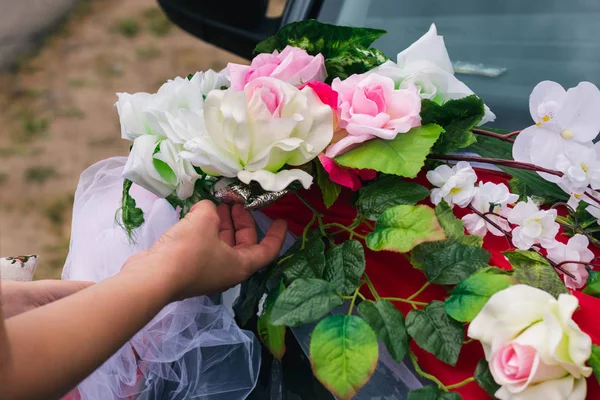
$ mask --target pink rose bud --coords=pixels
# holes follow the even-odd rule
[[[337,164],[331,159],[322,154],[321,153],[318,157],[323,167],[328,174],[331,181],[345,187],[349,188],[353,191],[359,190],[362,186],[362,180],[365,181],[375,179],[377,172],[372,170],[366,169],[361,170],[343,167]]]
[[[322,54],[314,56],[309,55],[305,50],[291,46],[287,46],[280,54],[277,50],[270,54],[260,54],[254,58],[249,66],[240,64],[229,63],[227,67],[231,82],[231,88],[236,91],[241,91],[248,82],[260,77],[271,77],[279,79],[295,86],[299,86],[310,81],[324,81],[327,75],[324,62],[324,58]]]

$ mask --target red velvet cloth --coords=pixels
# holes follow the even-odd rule
[[[411,266],[409,262],[400,254],[389,252],[374,252],[366,249],[367,272],[379,294],[386,297],[399,297],[406,298],[418,290],[426,281],[424,274]],[[478,342],[472,342],[463,346],[459,360],[455,368],[438,360],[431,354],[421,349],[413,342],[411,346],[417,357],[421,366],[425,371],[434,375],[447,385],[455,384],[473,376],[477,362],[484,356],[481,346]],[[289,195],[263,211],[271,218],[287,220],[290,231],[300,236],[305,226],[311,219],[313,213],[293,195]],[[323,214],[325,223],[336,222],[349,226],[356,216],[356,211],[349,203],[351,193],[344,190],[337,202],[329,209],[324,206],[319,188],[315,186],[309,191],[304,191],[300,194]],[[591,336],[593,342],[600,345],[600,326],[597,322],[597,316],[600,311],[600,299],[576,292],[581,308],[574,314],[574,319],[585,332]],[[488,234],[484,239],[484,248],[492,253],[490,264],[506,269],[511,269],[510,265],[501,253],[512,248],[506,238]],[[457,390],[465,400],[476,400],[488,398],[487,394],[475,383],[470,383]],[[441,286],[431,285],[415,300],[422,301],[442,300],[448,295]],[[479,180],[484,182],[505,183],[509,180],[505,174],[478,169]],[[588,399],[600,399],[600,389],[593,375],[588,380]],[[399,310],[406,314],[412,309],[409,304],[395,303]],[[464,210],[454,208],[457,216],[462,217]],[[425,185],[422,175],[416,180]]]

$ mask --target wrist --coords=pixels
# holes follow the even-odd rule
[[[174,271],[169,262],[164,262],[159,255],[151,254],[140,258],[128,260],[124,266],[120,274],[130,277],[135,282],[136,286],[144,287],[150,296],[159,300],[164,306],[174,301],[180,300],[182,289],[182,285],[176,278]]]

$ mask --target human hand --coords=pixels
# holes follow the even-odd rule
[[[215,293],[229,288],[249,278],[252,274],[261,269],[277,257],[286,235],[287,227],[285,221],[279,220],[274,222],[261,242],[257,245],[257,234],[254,221],[250,213],[238,204],[231,206],[223,204],[217,207],[211,201],[205,200],[194,205],[186,217],[172,227],[148,250],[136,254],[127,261],[125,267],[134,269],[137,264],[140,270],[148,267],[148,263],[155,264],[164,274],[166,280],[175,284],[175,299]]]
[[[44,280],[28,282],[12,281],[0,281],[0,301],[4,318],[8,318],[16,315],[50,303],[75,293],[93,284],[93,282],[58,280]]]

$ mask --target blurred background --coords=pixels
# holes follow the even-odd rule
[[[59,278],[69,245],[72,202],[80,173],[90,165],[104,158],[127,155],[130,143],[121,139],[118,115],[113,105],[116,100],[115,92],[155,92],[165,80],[210,68],[220,71],[229,61],[242,63],[246,61],[189,35],[170,23],[154,0],[0,0],[0,256],[36,254],[41,256],[34,279]],[[270,0],[269,16],[281,15],[286,0]]]

